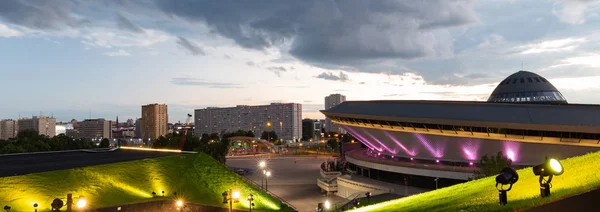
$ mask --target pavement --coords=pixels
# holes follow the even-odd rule
[[[105,152],[85,152],[81,151],[35,154],[10,155],[6,156],[0,156],[0,177],[20,175],[41,172],[69,169],[97,165],[151,158],[174,155],[180,154],[181,153],[160,152],[125,150],[120,149],[115,151]]]
[[[258,169],[258,162],[263,159],[267,161],[267,169],[271,171],[272,175],[267,181],[267,189],[277,196],[288,202],[295,207],[301,212],[310,211],[314,211],[318,203],[328,200],[333,204],[346,201],[345,199],[334,195],[327,195],[321,191],[316,182],[320,175],[320,164],[330,157],[318,156],[320,157],[310,156],[283,156],[279,157],[275,157],[233,158],[228,158],[226,164],[231,167],[242,168],[256,170],[246,175],[246,177],[261,186],[261,171],[256,171]]]

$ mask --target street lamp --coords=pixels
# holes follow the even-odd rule
[[[254,205],[253,201],[254,201],[253,195],[251,194],[248,195],[249,207],[249,212],[251,212]]]
[[[163,189],[161,192],[163,197],[164,197],[165,191]]]
[[[239,191],[232,191],[230,188],[229,191],[226,191],[222,193],[223,199],[223,203],[225,204],[229,203],[229,211],[232,212],[232,205],[234,202],[238,204],[240,195]]]
[[[265,175],[264,171],[265,173],[264,168],[266,167],[266,163],[263,159],[263,161],[260,161],[259,164],[260,169],[263,171],[263,175],[261,175],[261,187],[264,187],[264,173]]]
[[[36,212],[37,212],[37,210],[38,204],[36,203],[33,204],[34,210]]]
[[[268,128],[269,126],[269,130],[271,126],[271,122],[267,122],[266,124]],[[270,141],[270,131],[267,131],[268,137],[268,141]]]
[[[541,197],[548,197],[550,194],[551,183],[553,176],[558,176],[564,174],[564,169],[562,165],[558,160],[551,158],[550,159],[546,158],[546,161],[543,163],[533,167],[533,171],[536,176],[540,175],[539,176],[540,190]],[[548,178],[547,180],[545,179],[546,175]]]
[[[266,178],[265,176],[265,191],[268,191],[268,179],[271,175],[271,172],[270,171],[266,171],[265,174]]]

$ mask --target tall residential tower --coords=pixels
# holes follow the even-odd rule
[[[156,139],[161,136],[167,135],[168,113],[168,109],[166,104],[150,104],[148,105],[142,105],[141,132],[142,135],[141,138],[148,139]]]
[[[345,101],[346,101],[346,96],[339,94],[332,94],[326,97],[325,98],[325,110],[328,110]],[[345,134],[345,130],[341,127],[336,124],[335,124],[328,118],[326,118],[325,129],[326,132],[333,132]]]

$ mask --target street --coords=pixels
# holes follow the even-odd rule
[[[320,164],[330,157],[321,156],[317,158],[313,156],[282,156],[278,157],[263,158],[267,162],[266,169],[271,171],[271,177],[267,180],[268,184],[267,189],[294,206],[301,212],[310,211],[314,211],[319,202],[323,202],[328,199],[333,204],[344,201],[343,198],[333,195],[328,196],[321,192],[316,182],[320,175]],[[228,158],[226,164],[231,167],[251,169],[256,171],[245,176],[260,185],[262,178],[262,172],[258,170],[258,164],[261,158],[257,157],[253,158]]]

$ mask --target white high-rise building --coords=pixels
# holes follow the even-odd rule
[[[325,110],[328,110],[345,101],[346,101],[346,96],[339,94],[332,94],[326,97],[325,98]],[[325,123],[325,131],[328,132],[334,132],[344,134],[346,133],[344,129],[337,125],[333,124],[329,118],[326,118]]]
[[[204,133],[210,134],[210,133],[233,132],[240,130],[246,131],[251,130],[255,133],[255,137],[259,137],[263,131],[275,131],[279,138],[285,140],[300,139],[302,135],[302,105],[295,103],[272,103],[269,105],[249,106],[245,105],[239,105],[235,107],[220,108],[218,107],[210,107],[203,109],[195,109],[195,135],[200,136]]]
[[[5,119],[7,120],[1,120],[0,123],[0,139],[3,140],[7,140],[10,138],[16,137],[16,136],[18,132],[18,128],[17,121],[9,119]]]
[[[31,118],[27,118],[19,119],[18,122],[18,130],[21,131],[25,130],[30,129],[36,130],[40,135],[45,135],[50,137],[54,137],[55,136],[56,124],[56,119],[51,117],[43,116],[34,116]]]

